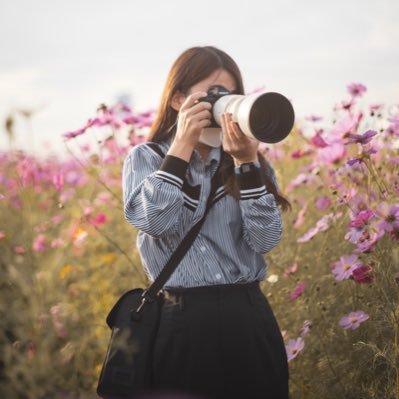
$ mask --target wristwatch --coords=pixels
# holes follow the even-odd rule
[[[234,172],[237,174],[243,174],[255,171],[259,169],[260,169],[260,163],[258,162],[250,162],[248,163],[244,163],[234,168]]]

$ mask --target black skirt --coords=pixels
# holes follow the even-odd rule
[[[169,394],[168,398],[229,399],[270,399],[288,399],[288,362],[283,339],[277,322],[267,299],[260,290],[258,282],[246,284],[235,284],[167,290],[165,303],[163,307],[158,335],[155,342],[153,368],[153,381],[156,392]]]

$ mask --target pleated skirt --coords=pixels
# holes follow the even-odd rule
[[[288,399],[288,367],[286,351],[279,327],[270,305],[259,286],[259,282],[244,284],[235,284],[166,290],[158,334],[155,342],[153,361],[153,383],[155,392],[162,398],[209,399]]]

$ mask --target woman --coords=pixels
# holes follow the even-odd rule
[[[288,369],[285,349],[278,325],[268,302],[259,287],[259,282],[265,278],[266,264],[263,255],[279,243],[282,231],[280,205],[284,211],[291,204],[279,194],[273,169],[258,151],[258,142],[244,135],[228,113],[222,115],[222,135],[208,129],[211,124],[211,103],[201,100],[214,86],[220,86],[235,94],[244,94],[242,78],[238,67],[230,56],[215,47],[191,47],[182,53],[175,62],[168,76],[157,115],[149,135],[149,142],[134,147],[125,159],[123,171],[123,184],[126,220],[139,230],[137,244],[145,271],[151,280],[155,278],[185,235],[204,213],[211,186],[211,179],[215,172],[218,186],[211,208],[195,241],[165,286],[165,298],[158,335],[154,350],[154,387],[161,392],[185,393],[204,398],[263,398],[288,399]]]

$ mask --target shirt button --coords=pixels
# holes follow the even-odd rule
[[[221,273],[220,275],[219,273],[215,275],[216,279],[219,279],[217,280],[221,279],[222,275],[221,277]]]
[[[206,250],[206,247],[204,246],[203,246],[199,249],[203,252],[207,251]]]

